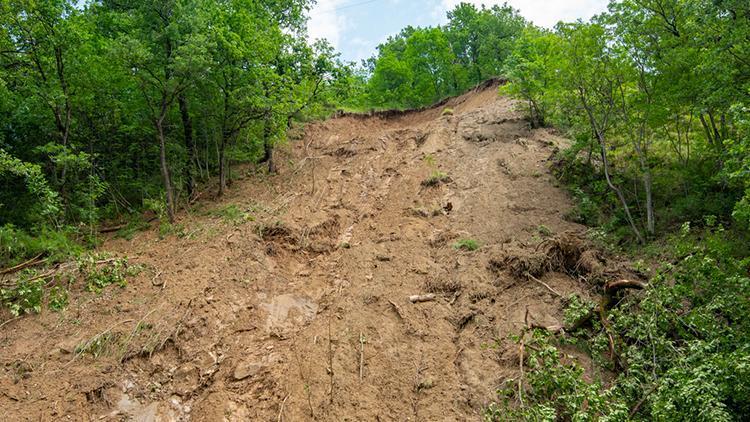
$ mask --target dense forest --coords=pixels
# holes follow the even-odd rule
[[[287,141],[287,132],[309,119],[326,117],[339,109],[360,111],[422,107],[460,93],[490,78],[502,78],[501,94],[516,97],[531,127],[552,127],[573,142],[552,158],[552,171],[576,200],[577,209],[567,217],[590,227],[589,236],[611,252],[631,256],[635,269],[651,280],[644,291],[622,295],[617,303],[587,303],[571,298],[566,312],[576,329],[557,338],[540,332],[532,345],[527,389],[511,384],[499,389],[497,403],[486,409],[486,420],[526,419],[531,420],[745,420],[750,412],[750,81],[750,4],[745,0],[624,0],[611,2],[608,11],[585,22],[559,23],[553,30],[536,27],[509,6],[478,7],[464,2],[449,12],[446,25],[426,28],[407,27],[378,46],[376,55],[360,64],[344,63],[326,41],[308,42],[305,31],[308,0],[157,0],[137,1],[7,0],[0,8],[0,268],[43,255],[52,261],[65,259],[96,243],[102,227],[117,223],[138,226],[146,209],[168,226],[180,208],[208,189],[220,196],[233,182],[232,164],[251,161],[274,173],[273,146]],[[560,346],[572,344],[589,353],[602,368],[602,379],[590,379],[579,366],[562,359]],[[3,302],[18,300],[19,290],[3,290]]]
[[[0,9],[0,89],[1,153],[0,230],[0,264],[43,252],[65,254],[73,238],[83,239],[96,233],[99,223],[148,209],[172,223],[177,208],[199,194],[198,185],[216,179],[219,195],[232,181],[231,163],[252,160],[266,162],[273,172],[273,147],[300,116],[315,116],[343,95],[350,70],[338,61],[332,47],[324,41],[309,44],[304,33],[308,1],[152,1],[137,2],[81,1],[4,1]]]

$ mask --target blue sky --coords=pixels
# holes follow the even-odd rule
[[[446,11],[451,9],[462,0],[319,0],[311,11],[308,27],[310,39],[327,38],[341,53],[344,60],[358,61],[372,55],[375,51],[375,47],[390,35],[394,34],[407,25],[422,26],[442,24],[446,22]],[[508,4],[520,10],[522,15],[540,26],[551,27],[560,20],[571,21],[580,18],[587,19],[595,14],[606,10],[607,0],[508,0]],[[502,0],[468,1],[480,5],[502,4]]]

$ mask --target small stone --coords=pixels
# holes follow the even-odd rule
[[[70,338],[56,344],[56,348],[60,350],[60,352],[67,354],[71,354],[75,352],[77,347],[81,343],[78,339]]]
[[[173,373],[173,384],[175,393],[181,396],[187,396],[191,394],[199,387],[200,371],[195,365],[189,363],[181,366]]]
[[[378,261],[385,262],[391,261],[391,257],[387,255],[384,255],[380,254],[376,256],[376,258]]]
[[[237,365],[234,371],[233,376],[234,380],[239,381],[255,375],[263,368],[263,365],[255,362],[242,362]]]

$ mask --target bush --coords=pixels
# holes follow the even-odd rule
[[[452,248],[459,250],[474,251],[479,249],[480,245],[476,240],[472,239],[461,239],[454,243]]]
[[[71,228],[55,230],[44,227],[31,234],[10,224],[0,226],[0,262],[0,266],[5,267],[13,265],[41,254],[47,256],[47,261],[51,263],[63,260],[71,256],[75,256],[81,253],[83,248],[75,239],[76,231]]]
[[[501,403],[487,408],[487,420],[503,420],[503,415],[529,420],[680,420],[723,421],[736,420],[737,416],[750,414],[750,283],[747,239],[727,233],[720,225],[695,233],[687,223],[680,232],[669,239],[670,255],[680,257],[675,263],[664,264],[652,278],[647,289],[635,294],[627,294],[605,315],[606,321],[601,321],[597,311],[588,327],[562,337],[559,341],[572,342],[593,355],[595,361],[616,372],[616,377],[607,385],[598,380],[585,382],[582,369],[562,356],[547,333],[534,333],[527,365],[531,369],[521,391],[506,388],[500,390]],[[570,301],[565,313],[567,325],[580,318],[593,306],[576,299]],[[616,354],[610,357],[610,346]]]
[[[17,283],[15,287],[8,289],[0,289],[0,298],[3,305],[7,307],[14,316],[18,316],[25,313],[37,313],[41,311],[44,292],[44,284],[43,280],[28,281],[29,277],[27,274],[22,275],[21,280]]]

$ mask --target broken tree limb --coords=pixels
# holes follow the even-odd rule
[[[564,298],[564,296],[549,286],[549,285],[535,277],[528,272],[525,272],[525,276],[530,279],[545,287],[546,289],[557,296],[561,298]]]
[[[103,227],[99,229],[99,233],[103,234],[107,233],[116,232],[128,226],[127,222],[126,224],[122,224],[114,226],[108,227]]]
[[[434,294],[426,294],[424,295],[413,295],[409,296],[409,298],[410,302],[415,303],[434,301],[436,297]]]
[[[364,335],[361,331],[360,334],[360,339],[359,337],[360,345],[360,349],[359,370],[359,379],[361,380],[363,379],[364,367],[364,347],[366,340]]]
[[[0,270],[0,275],[5,274],[11,274],[19,271],[31,266],[44,262],[44,259],[40,259],[43,254],[43,252],[30,259],[24,262],[13,267],[8,268]]]
[[[622,289],[637,289],[641,290],[646,288],[646,284],[637,280],[633,280],[621,279],[622,280],[613,281],[606,283],[604,289],[607,294],[611,295]]]

